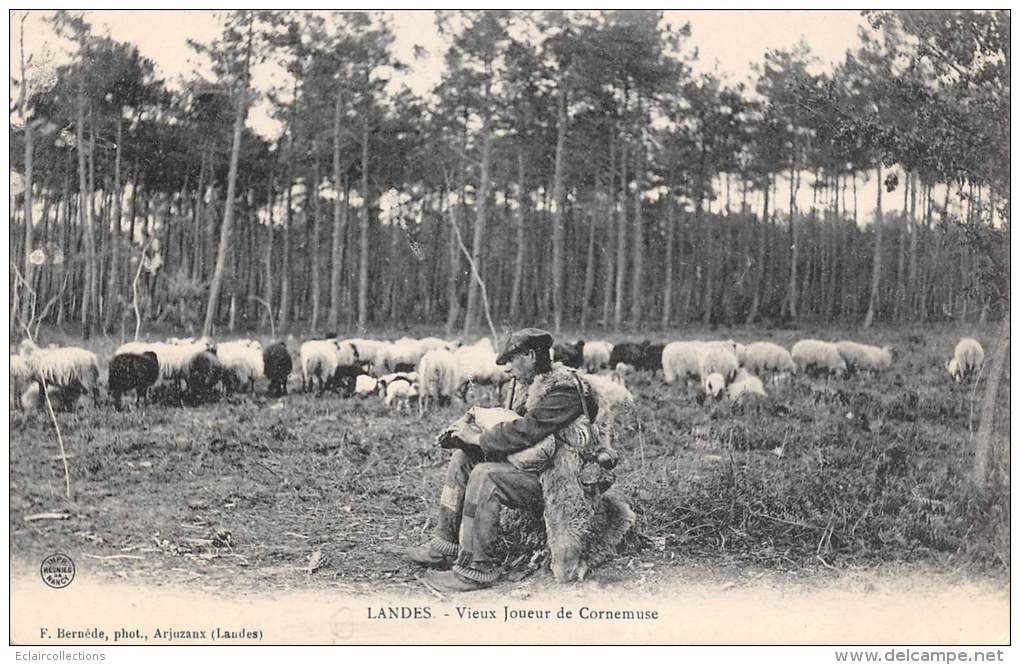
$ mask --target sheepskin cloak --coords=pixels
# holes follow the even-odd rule
[[[580,389],[576,377],[580,377],[585,394],[594,397],[599,409],[593,423],[584,414],[554,435],[556,447],[551,466],[540,474],[544,503],[544,519],[554,577],[559,581],[583,580],[588,571],[615,555],[616,547],[636,521],[636,516],[623,498],[604,492],[605,485],[612,481],[611,472],[602,468],[596,461],[600,453],[616,456],[612,448],[615,435],[613,402],[590,385],[581,374],[557,364],[551,371],[537,376],[527,392],[525,406],[530,410],[552,389],[566,386],[576,390]]]

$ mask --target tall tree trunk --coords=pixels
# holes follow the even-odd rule
[[[271,172],[268,180],[267,203],[266,245],[264,251],[264,265],[265,275],[262,316],[260,318],[260,326],[264,328],[268,325],[273,316],[273,294],[272,259],[274,240],[274,221],[273,214],[275,203],[275,194],[273,190],[273,177]]]
[[[633,257],[633,272],[631,296],[631,326],[636,330],[641,326],[643,296],[643,274],[645,245],[642,212],[642,184],[641,177],[643,166],[644,142],[639,136],[638,145],[634,152],[634,173],[636,186],[634,200],[634,234]]]
[[[863,324],[864,329],[870,328],[873,323],[878,305],[882,252],[882,227],[883,223],[882,202],[882,195],[883,183],[881,162],[876,167],[877,189],[877,195],[874,225],[874,248],[871,283],[868,308]]]
[[[231,154],[228,172],[228,180],[226,198],[214,271],[202,334],[211,337],[219,302],[219,293],[221,288],[226,262],[227,249],[229,244],[234,212],[234,202],[236,195],[237,174],[243,126],[248,107],[248,70],[251,56],[253,33],[253,18],[249,13],[249,21],[245,60],[241,84],[237,93]]]
[[[119,285],[119,259],[121,252],[120,244],[123,193],[121,183],[121,164],[123,135],[122,130],[122,116],[118,109],[116,132],[116,144],[114,174],[114,204],[112,213],[110,251],[111,255],[110,268],[107,285],[106,310],[103,327],[103,333],[108,332],[114,317],[119,314],[119,304],[115,304],[120,296]]]
[[[591,314],[591,301],[593,296],[597,261],[595,254],[595,241],[597,233],[597,220],[600,213],[597,203],[597,189],[600,185],[596,184],[596,189],[592,193],[592,204],[587,216],[588,224],[588,236],[585,260],[585,273],[583,285],[581,320],[581,331],[586,330]]]
[[[515,216],[515,226],[516,250],[509,308],[509,318],[515,322],[519,320],[525,257],[525,211],[527,203],[527,189],[525,183],[525,169],[523,149],[519,144],[517,150],[517,208]]]
[[[320,206],[319,187],[321,182],[320,159],[318,146],[314,145],[315,155],[314,165],[315,181],[311,190],[313,201],[312,234],[311,245],[308,250],[311,256],[311,297],[312,301],[311,324],[311,329],[316,331],[320,313],[321,288],[320,269]]]
[[[341,179],[341,132],[342,110],[342,89],[337,92],[334,108],[333,123],[333,151],[332,156],[333,178],[333,186],[336,191],[333,207],[333,221],[331,245],[330,302],[327,326],[334,332],[338,329],[340,320],[341,298],[341,277],[342,273],[344,241],[346,230],[342,222]]]
[[[671,324],[673,291],[674,257],[675,231],[676,222],[675,205],[673,193],[674,189],[672,170],[667,184],[668,188],[664,201],[666,219],[665,258],[663,296],[661,326],[663,330],[668,329]]]
[[[362,173],[361,194],[363,200],[362,205],[362,212],[359,223],[359,259],[358,282],[358,331],[363,334],[367,327],[369,315],[369,277],[368,273],[369,265],[369,225],[370,203],[371,198],[369,190],[369,127],[368,116],[369,106],[367,105],[362,115],[361,142]]]
[[[789,213],[790,235],[790,265],[788,291],[787,297],[788,313],[791,319],[796,320],[798,316],[797,285],[797,266],[799,253],[797,229],[797,211],[796,198],[799,187],[799,173],[796,167],[796,160],[794,164],[791,168],[790,179]]]
[[[294,169],[288,164],[287,190],[285,195],[286,207],[281,233],[283,241],[281,250],[280,283],[280,299],[277,328],[281,330],[286,330],[290,320],[291,298],[291,234],[293,222],[293,213],[292,194],[294,183],[292,174]],[[289,157],[289,161],[293,158]]]
[[[564,261],[563,257],[564,247],[563,209],[564,205],[563,166],[567,116],[566,105],[567,107],[566,91],[562,79],[560,85],[560,93],[558,97],[557,133],[554,170],[552,224],[553,224],[552,245],[552,259],[553,317],[555,335],[560,334],[564,307],[564,286],[563,281]]]
[[[910,256],[907,266],[907,289],[908,299],[906,304],[908,315],[915,316],[917,312],[916,302],[917,286],[917,237],[918,233],[917,210],[917,173],[913,171],[910,175]],[[923,198],[920,205],[924,205]],[[922,182],[921,187],[925,187]]]
[[[1009,314],[1007,310],[1001,325],[998,343],[992,356],[990,368],[982,401],[978,431],[975,440],[975,454],[973,472],[973,480],[977,486],[984,487],[987,482],[992,448],[992,436],[995,423],[995,412],[999,387],[1006,362],[1010,340],[1010,327]]]
[[[911,180],[905,172],[904,177],[904,192],[902,214],[899,226],[899,237],[897,249],[897,268],[893,317],[898,324],[902,319],[904,302],[906,297],[906,253],[909,195],[911,188]]]
[[[615,173],[615,156],[616,144],[615,131],[609,132],[610,136],[608,170],[608,187],[606,191],[606,235],[608,239],[608,245],[604,253],[606,264],[606,269],[603,281],[603,302],[601,322],[603,326],[608,323],[610,310],[612,305],[613,291],[612,287],[615,274],[615,237],[613,224],[615,216],[615,186],[616,182]]]
[[[756,275],[752,301],[745,325],[752,325],[757,319],[762,296],[763,284],[765,273],[766,245],[766,236],[768,223],[770,183],[768,177],[766,177],[764,193],[764,200],[762,216],[759,232],[758,248],[756,260]]]
[[[472,245],[471,259],[478,273],[478,277],[483,277],[482,252],[485,240],[486,222],[490,184],[490,176],[492,145],[491,115],[486,112],[482,129],[482,155],[479,186],[476,201],[476,214]],[[462,336],[465,341],[469,340],[472,328],[479,311],[479,299],[481,292],[473,271],[469,276],[468,297]],[[488,83],[485,97],[488,101]],[[553,234],[555,244],[556,230]]]
[[[81,319],[84,339],[88,340],[94,331],[96,318],[95,311],[98,307],[95,297],[94,281],[96,277],[96,248],[94,235],[91,199],[91,192],[88,186],[86,145],[84,132],[85,118],[85,104],[84,71],[79,74],[77,111],[76,146],[78,157],[79,189],[78,211],[80,224],[83,228],[86,256],[84,287],[82,294]],[[70,259],[72,255],[68,254],[66,258]]]
[[[33,251],[33,210],[34,164],[34,142],[32,122],[28,112],[28,82],[29,74],[26,70],[24,50],[24,23],[28,16],[28,12],[23,12],[20,19],[20,34],[19,39],[21,75],[19,109],[24,128],[24,149],[25,171],[23,199],[24,215],[24,250],[23,277],[27,285],[33,284],[30,256]],[[31,317],[31,298],[26,291],[23,296],[24,320],[28,321]],[[37,302],[36,307],[40,306]]]
[[[613,333],[619,334],[624,311],[624,302],[626,267],[626,248],[627,217],[626,213],[628,180],[627,175],[627,145],[625,141],[621,147],[621,156],[620,161],[621,177],[619,217],[617,231],[616,276],[615,303],[613,323]]]

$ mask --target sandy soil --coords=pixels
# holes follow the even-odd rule
[[[805,575],[767,571],[678,567],[636,571],[625,579],[597,578],[578,585],[560,586],[542,575],[459,596],[442,596],[420,583],[376,593],[339,584],[332,587],[235,594],[228,588],[207,588],[109,580],[98,561],[80,566],[75,580],[66,589],[52,590],[42,584],[34,564],[19,561],[12,570],[11,605],[12,643],[98,643],[189,644],[211,642],[281,644],[576,643],[685,644],[1004,644],[1009,642],[1009,588],[998,582],[905,569]],[[56,630],[101,630],[105,634],[59,639]],[[223,640],[215,636],[220,631],[257,631],[257,636]],[[205,638],[157,635],[156,631],[205,631]],[[597,612],[645,612],[647,618],[601,617]],[[137,631],[135,638],[118,638],[117,631]],[[473,618],[461,617],[459,610],[478,613]],[[507,620],[507,611],[519,613]]]

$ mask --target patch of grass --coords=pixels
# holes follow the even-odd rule
[[[130,553],[144,558],[103,564],[112,574],[143,575],[145,579],[235,585],[252,589],[344,584],[373,591],[414,582],[416,570],[401,559],[400,548],[425,541],[431,534],[448,453],[432,448],[433,436],[464,410],[460,404],[419,417],[391,412],[377,398],[345,400],[293,392],[283,399],[265,399],[263,383],[258,394],[185,409],[168,402],[117,412],[107,405],[58,414],[70,457],[73,499],[68,520],[25,523],[26,514],[63,509],[63,469],[49,421],[39,414],[14,412],[10,420],[12,556],[34,560],[54,550],[96,554]],[[948,380],[942,365],[956,341],[958,330],[878,331],[862,341],[893,344],[899,352],[891,372],[878,376],[859,375],[842,381],[796,377],[777,386],[765,385],[770,395],[764,404],[746,409],[695,400],[695,390],[663,385],[661,376],[635,375],[627,382],[639,400],[622,416],[617,491],[626,496],[639,516],[638,536],[626,541],[629,555],[668,566],[720,561],[780,568],[865,565],[902,561],[949,570],[964,568],[1000,574],[1009,570],[1008,444],[1009,375],[1000,389],[997,466],[989,487],[976,491],[968,481],[978,408],[971,409],[971,391]],[[540,522],[507,514],[501,544],[506,564],[519,575],[543,564]],[[633,339],[696,338],[772,339],[787,345],[808,334],[835,340],[848,335],[832,332],[705,330]],[[610,575],[627,575],[623,559],[608,565]],[[324,563],[312,573],[306,567],[317,551]],[[112,340],[101,357],[105,363],[116,344]]]

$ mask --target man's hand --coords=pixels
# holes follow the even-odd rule
[[[455,423],[453,428],[449,431],[453,436],[470,445],[479,445],[479,439],[480,433],[462,420]]]

